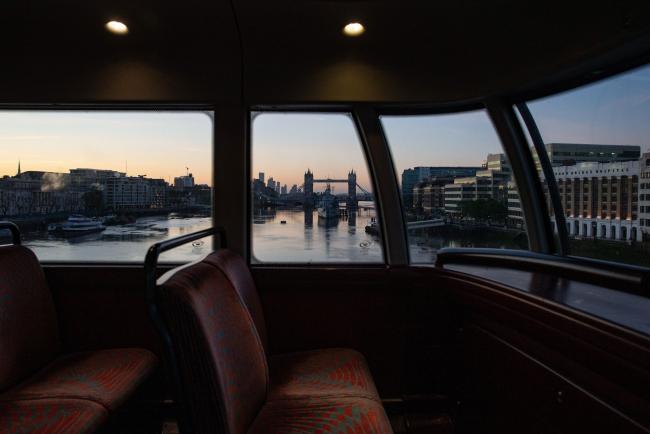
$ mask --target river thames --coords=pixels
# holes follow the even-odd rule
[[[351,215],[326,224],[319,218],[316,211],[305,211],[301,209],[272,209],[260,210],[253,216],[251,229],[252,239],[252,263],[384,263],[382,243],[380,236],[367,233],[365,229],[375,217],[375,211],[370,202]],[[34,250],[41,261],[100,262],[127,262],[142,263],[149,247],[156,242],[211,227],[210,216],[171,214],[162,216],[142,217],[132,223],[108,226],[104,231],[73,237],[64,237],[43,231],[31,231],[23,234],[23,244]],[[409,231],[411,263],[434,263],[438,248],[446,247],[492,247],[521,248],[507,234],[448,229]],[[161,255],[161,262],[185,262],[194,260],[211,251],[212,243],[206,238],[174,249]]]

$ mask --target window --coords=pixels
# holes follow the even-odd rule
[[[350,115],[342,113],[295,113],[257,112],[252,114],[251,229],[252,237],[252,262],[270,263],[384,263],[380,229],[377,219],[372,183],[355,125]]]
[[[21,227],[24,243],[43,261],[102,262],[143,262],[148,247],[155,242],[211,226],[212,170],[211,162],[213,126],[211,113],[201,112],[129,111],[0,111],[0,143],[3,152],[0,162],[0,219],[13,221]],[[189,261],[210,250],[211,246],[203,240],[166,253],[160,258],[169,261]]]
[[[529,107],[551,158],[554,173],[558,183],[573,182],[576,187],[582,186],[593,191],[591,196],[573,198],[560,189],[560,195],[569,230],[571,254],[650,267],[650,231],[641,222],[650,216],[641,209],[637,214],[635,206],[644,204],[644,195],[648,190],[638,181],[647,177],[648,169],[644,163],[650,156],[650,126],[647,121],[650,111],[650,67],[646,66],[597,83],[529,103]],[[590,171],[588,177],[574,178],[567,175],[567,167],[572,171]],[[586,214],[578,216],[571,213],[571,200],[575,206],[589,210]],[[571,152],[573,156],[569,161],[555,156],[565,151]]]
[[[481,247],[527,249],[527,238],[522,211],[516,186],[512,177],[510,165],[503,151],[498,137],[485,111],[477,111],[455,114],[416,116],[382,116],[382,122],[392,153],[400,185],[409,242],[411,263],[434,263],[437,250],[443,247]]]

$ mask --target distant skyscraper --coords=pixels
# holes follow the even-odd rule
[[[415,167],[403,171],[402,176],[402,196],[405,208],[410,209],[413,205],[413,189],[417,183],[436,177],[462,177],[473,176],[482,168],[478,167]]]
[[[286,184],[281,187],[281,193],[282,195],[286,195],[287,194],[287,190],[288,188]]]
[[[260,181],[260,182],[264,184],[265,180],[265,173],[263,172],[259,172],[258,178]]]

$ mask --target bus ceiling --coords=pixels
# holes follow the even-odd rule
[[[4,42],[3,55],[6,67],[0,72],[1,103],[87,103],[178,102],[232,104],[291,104],[361,102],[434,105],[478,101],[489,96],[538,96],[611,74],[648,61],[650,4],[646,2],[604,2],[573,9],[560,2],[493,2],[363,1],[316,1],[188,0],[182,3],[153,1],[44,2],[35,7],[24,1],[7,0],[0,16],[0,36]],[[343,32],[344,25],[359,22],[366,31],[352,38]],[[118,35],[105,29],[108,21],[121,21],[129,30]]]

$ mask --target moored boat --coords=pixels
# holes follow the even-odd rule
[[[65,235],[79,235],[103,231],[106,227],[102,223],[102,222],[96,219],[87,217],[80,215],[71,215],[64,224],[52,224],[48,226],[48,231],[57,233],[61,233]]]
[[[365,226],[365,232],[371,235],[379,235],[379,229],[377,221],[375,217],[372,217],[369,225]]]
[[[319,219],[329,220],[333,221],[339,219],[339,203],[337,197],[331,193],[331,189],[328,183],[324,192],[321,196],[319,202],[317,210]]]

